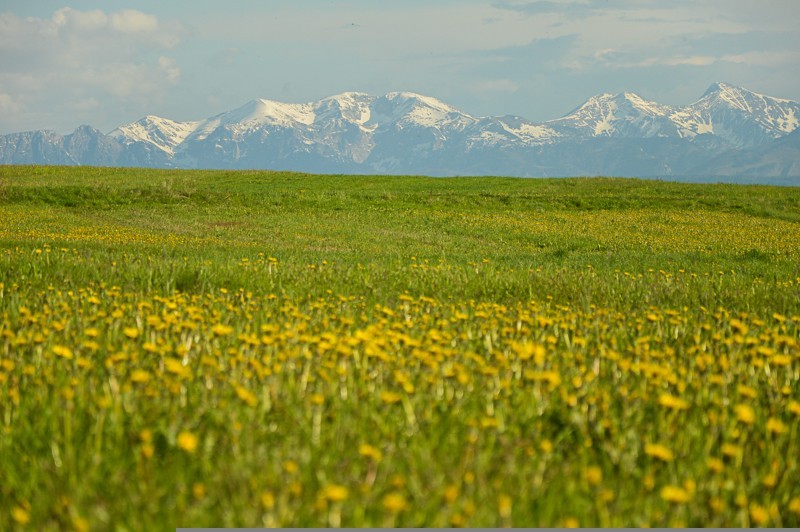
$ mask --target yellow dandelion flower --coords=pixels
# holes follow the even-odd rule
[[[762,478],[762,484],[767,488],[773,488],[777,485],[778,479],[777,475],[771,473]]]
[[[589,485],[594,486],[598,485],[602,482],[603,476],[601,468],[597,466],[589,466],[584,473],[584,477]]]
[[[172,358],[164,359],[164,365],[167,371],[177,375],[181,375],[188,371],[180,359]]]
[[[240,400],[241,400],[249,406],[253,407],[258,404],[258,400],[255,394],[243,387],[239,386],[236,389],[236,393]]]
[[[771,358],[770,363],[775,366],[788,366],[791,362],[791,357],[788,355],[776,355]]]
[[[139,332],[137,328],[135,327],[127,327],[123,328],[123,333],[127,338],[131,339],[135,339],[139,336]]]
[[[286,460],[288,461],[284,462],[283,467],[285,472],[291,475],[296,473],[299,469],[299,465],[293,460]]]
[[[324,395],[319,393],[315,393],[310,396],[310,400],[312,404],[318,405],[322,405],[325,401],[325,397]]]
[[[666,501],[673,503],[685,503],[692,499],[690,492],[678,486],[669,485],[662,488],[660,492],[661,497]]]
[[[198,446],[198,440],[197,436],[187,431],[183,431],[179,433],[176,441],[179,448],[186,452],[191,454],[195,452]]]
[[[799,516],[800,516],[800,497],[796,497],[792,499],[791,499],[788,504],[788,510],[793,513]]]
[[[733,444],[729,443],[724,443],[721,447],[721,451],[723,455],[732,458],[737,457],[741,452],[741,448]]]
[[[382,500],[382,504],[384,508],[388,511],[392,513],[398,513],[407,509],[408,508],[408,504],[404,496],[397,492],[391,492],[385,496]]]
[[[689,403],[683,399],[670,394],[664,393],[659,398],[659,404],[664,407],[676,410],[685,410],[689,408]]]
[[[510,518],[512,511],[512,500],[510,496],[503,494],[498,497],[498,512],[501,517],[505,519]]]
[[[378,463],[382,458],[382,452],[374,446],[367,444],[361,444],[359,447],[359,454],[372,460]]]
[[[725,502],[721,498],[717,497],[712,497],[709,501],[709,507],[716,513],[722,513],[725,509]]]
[[[672,451],[667,447],[663,445],[659,444],[646,444],[644,450],[646,454],[653,457],[666,462],[674,460],[674,455]]]
[[[274,494],[270,491],[264,491],[261,496],[261,503],[266,509],[270,509],[274,508],[275,504],[275,498]]]
[[[707,465],[710,470],[716,473],[721,473],[725,467],[723,461],[717,458],[708,458]]]
[[[349,495],[349,491],[346,487],[339,485],[334,484],[330,484],[322,489],[320,493],[320,498],[328,501],[335,502],[341,502],[347,499]]]
[[[21,506],[15,506],[11,511],[11,516],[13,520],[17,523],[21,525],[25,525],[29,522],[30,518],[29,512]]]
[[[780,420],[772,417],[767,420],[766,424],[766,428],[768,432],[775,434],[782,434],[788,432],[788,427]]]
[[[766,524],[769,520],[769,513],[767,509],[762,506],[755,503],[752,503],[749,508],[750,518],[753,523],[759,526]]]
[[[451,484],[446,487],[443,494],[443,497],[446,503],[450,504],[454,502],[458,498],[459,494],[459,490],[458,486]]]
[[[800,402],[792,400],[793,401],[790,401],[787,407],[788,411],[793,414],[797,416],[800,416]]]
[[[52,348],[53,353],[58,356],[64,358],[71,361],[74,357],[72,350],[65,346],[57,345]]]
[[[744,324],[741,320],[736,319],[732,319],[730,322],[731,329],[736,332],[740,333],[742,335],[746,335],[749,330],[748,326]]]
[[[233,327],[223,324],[215,324],[211,329],[212,333],[216,336],[224,336],[229,335],[234,331]]]
[[[155,449],[152,443],[147,442],[142,444],[140,452],[145,459],[149,459],[154,455]]]
[[[740,395],[754,399],[759,395],[756,389],[752,387],[744,385],[737,386],[737,391]]]
[[[738,420],[743,423],[750,425],[754,424],[755,418],[755,413],[752,407],[748,405],[744,404],[739,404],[734,407],[734,411]]]
[[[599,496],[598,494],[599,498],[602,502],[610,502],[614,500],[615,498],[615,492],[609,489],[605,489],[600,491]]]
[[[72,524],[75,532],[90,532],[90,527],[88,521],[84,518],[78,517],[80,516],[76,516],[72,518]]]
[[[390,404],[396,403],[403,399],[401,395],[395,392],[387,391],[382,391],[380,394],[380,399],[384,402]]]
[[[776,353],[775,349],[771,347],[762,345],[763,346],[758,346],[755,350],[758,354],[766,357],[770,357]]]
[[[569,517],[565,519],[563,524],[564,528],[580,528],[580,522],[575,518],[573,517]]]
[[[139,383],[143,383],[147,382],[150,378],[150,374],[145,370],[137,369],[132,372],[130,377],[132,382]]]
[[[192,494],[196,500],[201,500],[205,497],[206,491],[205,485],[200,482],[195,482],[192,487]]]

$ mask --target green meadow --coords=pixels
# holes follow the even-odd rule
[[[0,166],[0,529],[136,530],[183,527],[485,526],[800,526],[800,187],[691,184],[612,178],[560,179],[458,178],[316,175],[258,171],[200,171]]]

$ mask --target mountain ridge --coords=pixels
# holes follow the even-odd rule
[[[796,143],[786,143],[779,149],[766,149],[799,128],[800,102],[763,95],[722,82],[713,83],[697,101],[680,107],[650,101],[633,92],[596,94],[562,117],[538,123],[513,115],[475,117],[438,99],[412,92],[391,92],[378,97],[361,92],[346,92],[308,103],[287,103],[258,98],[226,112],[195,121],[177,121],[151,114],[104,134],[90,127],[63,136],[47,131],[17,133],[0,136],[0,164],[76,164],[192,168],[261,168],[336,173],[419,173],[433,175],[501,174],[528,177],[551,175],[595,175],[650,176],[737,173],[737,168],[774,168],[788,174],[800,173],[793,160]],[[725,163],[725,153],[738,158],[767,157],[770,163],[733,166]]]

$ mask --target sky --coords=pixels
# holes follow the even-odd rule
[[[628,91],[664,104],[686,105],[700,98],[712,82],[721,81],[772,96],[800,101],[800,1],[796,0],[357,0],[138,0],[1,0],[0,5],[0,134],[41,129],[67,133],[86,123],[106,132],[151,114],[178,120],[197,120],[239,107],[255,97],[302,104],[350,90],[379,96],[393,91],[409,91],[435,97],[474,116],[518,115],[539,122],[563,116],[596,93]]]

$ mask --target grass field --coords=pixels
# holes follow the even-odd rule
[[[281,173],[34,167],[0,168],[0,529],[150,530],[189,526],[800,526],[800,188],[732,185],[695,185],[620,179],[537,179],[320,176]]]

